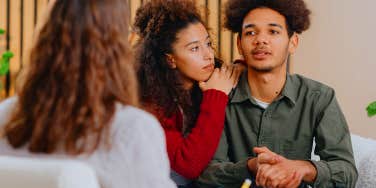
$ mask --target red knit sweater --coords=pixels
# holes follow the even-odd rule
[[[183,136],[181,128],[183,127],[183,116],[180,111],[170,117],[161,116],[162,113],[158,112],[154,113],[159,120],[165,132],[167,146],[167,150],[170,162],[171,168],[181,175],[189,179],[196,179],[206,167],[209,162],[212,158],[217,148],[224,125],[225,117],[225,109],[228,101],[228,97],[225,93],[218,90],[211,89],[204,92],[197,121],[189,134],[185,137]]]

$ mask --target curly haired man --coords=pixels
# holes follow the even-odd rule
[[[236,89],[230,94],[229,103],[226,110],[226,123],[219,146],[213,159],[197,182],[202,187],[239,187],[246,177],[254,180],[255,186],[266,187],[330,187],[354,187],[358,176],[354,161],[350,135],[346,121],[337,101],[333,89],[321,83],[311,80],[300,75],[292,75],[287,72],[287,61],[290,54],[294,53],[298,45],[298,35],[309,28],[310,22],[309,16],[310,12],[303,0],[229,0],[226,6],[226,27],[233,32],[238,34],[237,45],[239,53],[244,57],[244,62],[247,67],[240,79]],[[311,152],[315,141],[315,153],[321,157],[319,161],[311,160]]]

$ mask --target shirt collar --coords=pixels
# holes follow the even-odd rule
[[[291,75],[289,74],[287,74],[286,78],[286,82],[284,87],[281,93],[281,96],[286,98],[290,101],[292,105],[295,105],[297,100],[299,87],[297,83],[294,82]]]
[[[242,102],[248,100],[253,100],[253,97],[252,99],[251,94],[248,82],[248,72],[246,69],[241,75],[239,79],[237,87],[234,89],[232,97],[230,101],[230,103],[235,103]]]
[[[248,80],[248,71],[244,71],[241,76],[240,75],[239,81],[237,86],[233,92],[230,102],[231,103],[236,103],[243,102],[249,99],[252,103],[256,104],[256,102],[253,98],[251,94],[251,91],[249,87]],[[286,82],[284,88],[282,89],[281,96],[276,100],[280,99],[287,98],[293,106],[294,106],[297,100],[298,94],[298,86],[297,84],[293,82],[292,76],[288,73],[286,77]]]

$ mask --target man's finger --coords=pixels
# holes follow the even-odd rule
[[[258,163],[262,164],[265,163],[271,164],[275,164],[279,162],[280,162],[278,156],[278,155],[270,153],[262,153],[258,155]]]
[[[277,186],[280,188],[288,188],[287,185],[296,178],[296,172],[293,172],[293,173],[280,182],[281,183]]]
[[[300,174],[296,173],[295,177],[286,185],[286,187],[291,188],[296,188],[300,185],[302,178]]]
[[[260,165],[257,172],[256,177],[256,184],[259,186],[265,186],[265,185],[267,178],[266,174],[271,167],[270,165]]]
[[[258,154],[268,152],[273,152],[271,151],[266,147],[254,147],[253,149],[254,153]]]

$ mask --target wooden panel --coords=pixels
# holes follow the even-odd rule
[[[243,59],[243,57],[238,53],[237,44],[237,38],[238,34],[233,34],[232,50],[232,61],[236,60],[237,59]]]
[[[201,13],[203,21],[207,24],[208,23],[207,20],[208,20],[207,15],[208,14],[207,9],[208,0],[195,0],[195,2]]]
[[[222,8],[219,14],[221,31],[220,40],[220,48],[219,48],[222,60],[227,64],[230,64],[232,60],[231,53],[232,55],[232,50],[231,46],[232,40],[232,33],[228,30],[223,27],[224,23],[224,15],[222,14],[224,10]],[[224,6],[227,1],[228,0],[222,0],[221,3],[221,7],[225,7]]]
[[[130,19],[130,23],[133,24],[134,22],[134,20],[137,9],[138,8],[142,5],[142,0],[131,0],[129,1],[130,7],[130,12],[131,14]]]
[[[220,31],[219,26],[220,28],[218,16],[219,12],[219,1],[217,0],[211,0],[209,1],[208,2],[208,22],[209,32],[212,38],[213,42],[214,45],[217,50],[218,54],[220,51],[218,51],[220,44]]]
[[[14,90],[16,77],[21,66],[21,0],[14,0],[10,1],[10,27],[9,31],[10,39],[9,44],[10,50],[14,53],[14,57],[10,60],[10,89],[9,94],[12,95],[14,94]]]
[[[2,29],[6,29],[7,25],[7,0],[0,0],[0,28]],[[0,77],[0,98],[0,102],[2,98],[4,98],[6,93],[4,87],[5,89],[5,79],[7,79],[3,76],[4,77]],[[5,35],[1,35],[0,38],[0,56],[6,49],[6,37]]]
[[[132,46],[136,44],[138,35],[132,30],[132,26],[134,22],[135,17],[137,9],[141,6],[144,1],[146,2],[146,0],[130,0],[129,3],[130,13],[130,17],[129,24],[130,22],[129,29],[129,34],[128,39],[130,43]]]
[[[6,27],[6,17],[7,9],[6,11],[7,5],[7,0],[0,0],[0,28],[5,29]]]
[[[37,12],[36,15],[37,15],[36,22],[38,25],[38,22],[43,21],[45,19],[47,8],[48,0],[37,0],[37,5],[35,5],[36,7]]]
[[[6,30],[7,26],[7,0],[0,0],[0,28]],[[6,50],[6,36],[5,34],[0,36],[0,54],[2,54],[2,52]],[[7,30],[6,32],[8,32]]]
[[[28,0],[24,0],[23,19],[23,33],[22,31],[23,36],[22,55],[23,53],[22,60],[22,66],[29,62],[28,61],[30,50],[32,43],[33,39],[34,27],[34,1]]]

